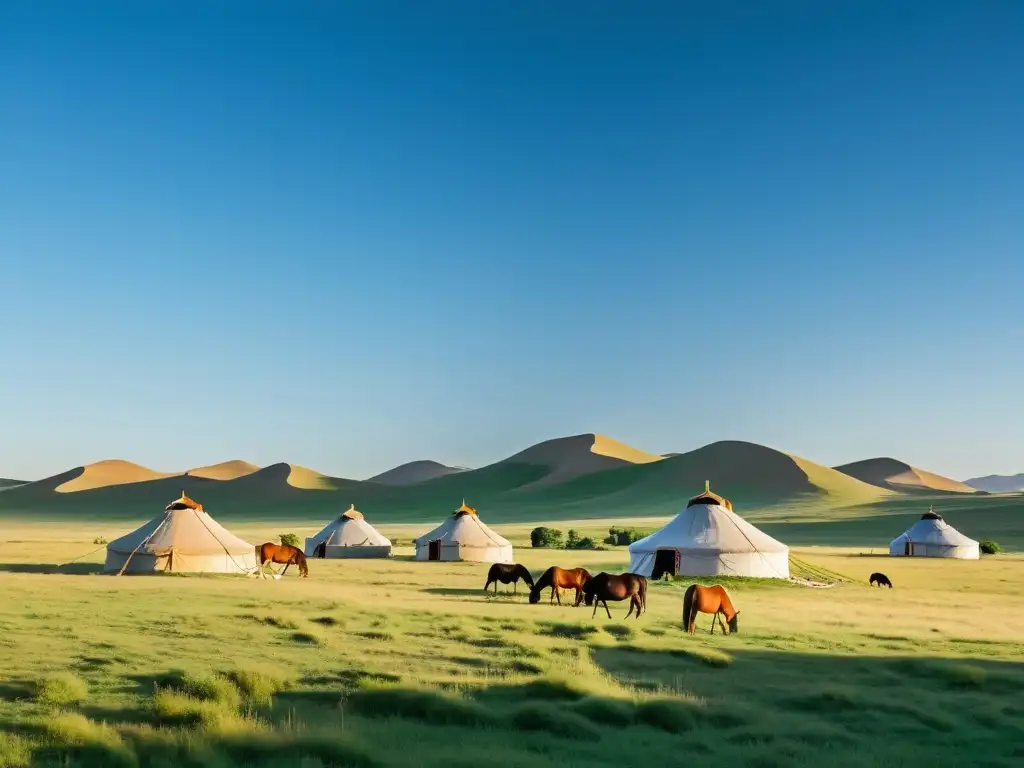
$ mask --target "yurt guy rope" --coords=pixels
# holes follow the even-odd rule
[[[127,568],[137,551],[146,544],[163,528],[170,516],[169,511],[164,517],[160,524],[141,542],[137,546],[129,555],[124,564],[116,575],[121,576]]]

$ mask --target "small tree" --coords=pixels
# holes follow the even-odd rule
[[[567,549],[577,549],[580,539],[578,532],[574,529],[569,529],[565,545]]]
[[[530,536],[532,546],[536,548],[561,548],[563,535],[561,531],[551,528],[541,526],[532,530]]]
[[[991,540],[983,540],[979,542],[979,546],[981,553],[988,555],[994,555],[999,553],[1002,549],[998,542]]]
[[[299,539],[297,535],[293,533],[284,533],[280,535],[280,540],[282,545],[292,546],[295,547],[299,547]]]

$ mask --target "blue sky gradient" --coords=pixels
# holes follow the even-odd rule
[[[285,459],[341,476],[363,477],[418,457],[478,466],[552,436],[596,430],[654,452],[685,451],[716,439],[748,439],[831,464],[887,454],[951,476],[1024,471],[1024,214],[1024,3],[844,2],[646,3],[642,10],[615,2],[114,3],[11,3],[0,8],[0,382],[5,439],[0,442],[0,476],[36,478],[101,458],[123,457],[166,471],[237,457],[263,464]]]

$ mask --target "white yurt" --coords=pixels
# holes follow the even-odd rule
[[[386,558],[392,554],[392,542],[384,536],[364,519],[364,515],[352,505],[348,510],[332,521],[314,536],[306,539],[304,552],[307,557],[334,559],[341,558]]]
[[[669,575],[715,576],[719,575],[789,579],[789,548],[753,526],[734,512],[730,501],[710,491],[708,482],[704,492],[690,500],[684,510],[658,531],[630,545],[630,572],[656,579]]]
[[[513,550],[510,542],[492,530],[481,521],[476,510],[464,503],[441,525],[416,539],[416,559],[422,561],[470,561],[494,563],[513,563]]]
[[[257,569],[257,560],[254,546],[230,533],[204,511],[202,505],[189,498],[182,492],[181,497],[167,506],[162,514],[134,531],[108,544],[104,571],[119,573],[150,573],[160,571],[179,572],[249,573]]]
[[[890,556],[938,557],[964,559],[980,559],[979,542],[965,536],[947,523],[933,509],[929,509],[911,528],[891,542],[889,552]]]

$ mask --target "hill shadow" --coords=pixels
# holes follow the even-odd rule
[[[96,563],[74,563],[63,565],[40,563],[0,563],[0,572],[61,575],[95,575],[104,573],[104,565]]]

